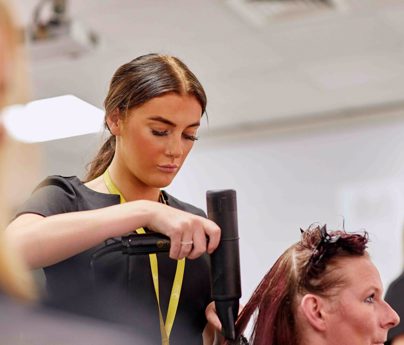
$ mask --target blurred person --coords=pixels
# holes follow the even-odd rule
[[[327,231],[325,226],[313,226],[302,232],[302,239],[290,247],[281,255],[259,284],[252,296],[239,315],[236,326],[239,336],[243,333],[250,320],[254,316],[250,345],[381,345],[386,341],[388,330],[399,324],[399,318],[395,311],[383,300],[383,289],[378,270],[371,261],[366,250],[368,239],[367,234],[351,234],[341,230]]]
[[[9,137],[1,121],[1,112],[5,106],[25,99],[21,96],[24,85],[19,86],[16,81],[19,77],[15,71],[21,58],[19,34],[9,4],[6,0],[0,0],[0,312],[0,344],[9,345],[52,345],[56,344],[75,345],[95,344],[102,345],[113,344],[117,345],[148,344],[139,332],[135,334],[127,328],[83,317],[79,318],[44,307],[38,304],[38,294],[32,276],[16,251],[10,244],[4,234],[4,225],[10,221],[10,202],[7,185],[15,183],[14,179],[10,181],[10,152],[10,148],[19,147],[17,143]],[[21,175],[14,171],[15,180]],[[14,191],[19,191],[18,186],[14,186]],[[18,95],[14,94],[18,91]]]
[[[31,301],[35,298],[36,292],[32,278],[21,260],[14,254],[12,249],[6,244],[3,235],[4,228],[10,217],[9,203],[6,196],[6,180],[5,176],[8,163],[6,159],[8,147],[12,145],[11,140],[7,135],[5,128],[2,125],[0,117],[0,290],[4,292],[8,295],[22,300]],[[6,1],[0,0],[0,112],[5,106],[21,99],[15,96],[17,87],[14,73],[17,69],[18,55],[18,46],[19,42],[18,31],[12,13],[10,6]]]
[[[388,303],[393,307],[401,318],[404,318],[404,269],[402,272],[388,287],[385,298]],[[388,340],[385,345],[404,345],[404,321],[399,326],[394,328],[389,331],[388,336]],[[402,239],[403,257],[404,259],[404,228],[402,234]]]
[[[87,177],[82,181],[77,177],[49,176],[37,187],[30,198],[20,209],[15,220],[8,226],[7,233],[31,269],[44,267],[50,304],[72,312],[127,324],[145,331],[150,337],[151,343],[200,344],[207,321],[205,314],[214,313],[210,295],[209,261],[207,255],[217,247],[220,239],[220,228],[207,218],[202,210],[179,200],[164,191],[179,171],[197,139],[197,133],[207,102],[205,91],[196,77],[180,59],[169,55],[149,54],[139,57],[119,67],[113,76],[105,102],[105,125],[111,134],[91,164]],[[94,261],[92,256],[109,243],[119,241],[119,237],[135,231],[141,233],[153,231],[167,235],[171,241],[170,252],[138,256],[125,256],[120,253],[112,253]]]

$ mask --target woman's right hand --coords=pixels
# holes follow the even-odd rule
[[[155,205],[150,205],[152,212],[146,225],[149,229],[163,234],[169,237],[171,241],[170,253],[169,254],[171,259],[180,259],[186,257],[190,259],[194,259],[206,252],[211,253],[216,249],[219,243],[221,231],[218,225],[212,221],[203,217],[179,210],[169,206],[157,203],[149,202]]]

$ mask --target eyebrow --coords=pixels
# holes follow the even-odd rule
[[[149,120],[160,122],[171,126],[176,127],[177,125],[171,121],[163,117],[159,116],[152,116],[154,117],[150,117]],[[187,126],[187,128],[193,127],[197,127],[200,126],[200,121],[196,122]]]

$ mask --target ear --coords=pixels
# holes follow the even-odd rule
[[[312,294],[306,294],[302,299],[300,305],[303,314],[311,326],[318,331],[322,331],[326,330],[326,321],[324,309],[324,300],[319,296]]]
[[[116,109],[107,115],[106,120],[108,127],[111,133],[116,136],[120,134],[121,125],[121,121],[120,112],[118,108],[116,108]]]

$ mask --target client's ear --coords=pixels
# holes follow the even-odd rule
[[[303,314],[312,327],[319,331],[323,331],[326,329],[326,325],[324,315],[324,300],[319,296],[312,294],[306,294],[301,300],[300,306]]]
[[[115,136],[120,134],[120,124],[121,120],[120,116],[120,112],[118,108],[116,108],[116,109],[107,115],[106,120],[108,127],[111,133],[111,134],[115,135]]]

